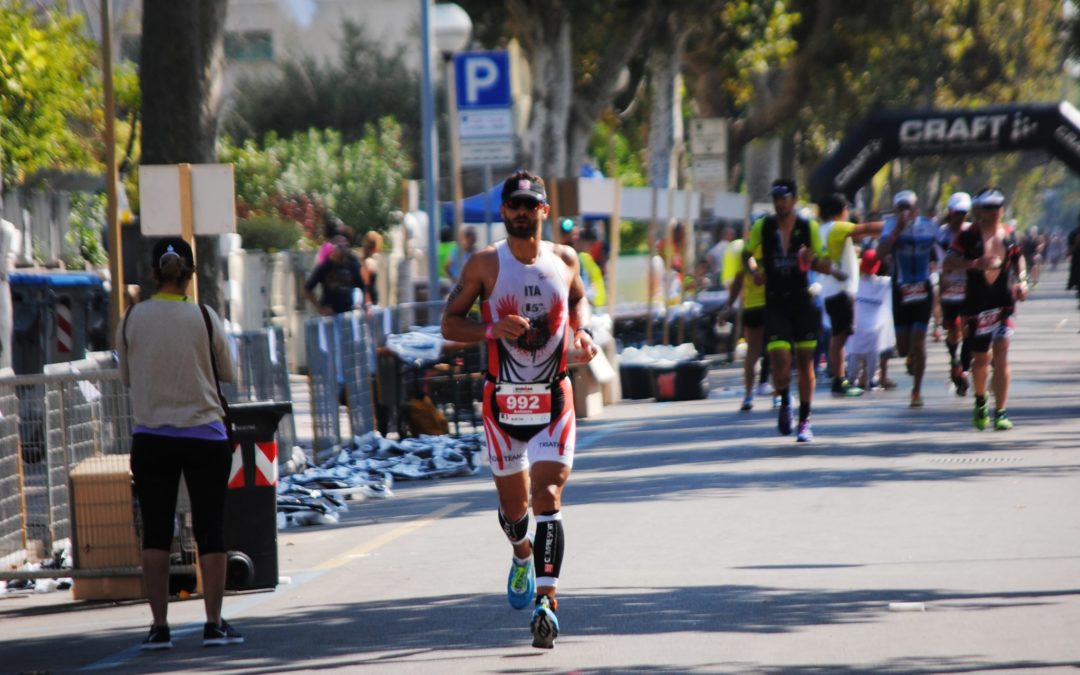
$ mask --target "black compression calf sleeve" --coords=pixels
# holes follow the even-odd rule
[[[964,372],[968,372],[971,370],[972,358],[972,352],[969,340],[964,340],[961,344],[960,355],[961,367]]]
[[[512,523],[508,521],[500,509],[498,513],[499,524],[512,545],[517,545],[522,543],[526,540],[528,535],[529,519],[528,511],[517,521]]]
[[[550,511],[536,516],[537,524],[535,542],[533,548],[536,583],[540,587],[549,586],[556,587],[561,568],[564,551],[564,538],[561,513],[557,511]]]

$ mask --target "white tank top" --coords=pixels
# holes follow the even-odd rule
[[[566,281],[566,265],[554,251],[554,244],[541,241],[540,254],[534,263],[527,265],[515,259],[505,239],[495,243],[499,261],[499,270],[495,285],[488,299],[481,304],[484,321],[493,324],[509,314],[528,318],[532,326],[517,340],[496,339],[488,342],[488,373],[499,382],[520,383],[553,382],[557,374],[566,370],[567,350],[569,343],[568,301],[569,287]]]

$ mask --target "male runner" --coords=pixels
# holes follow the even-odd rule
[[[864,390],[853,385],[845,378],[845,343],[854,331],[854,299],[858,286],[858,269],[853,269],[849,272],[840,271],[845,248],[852,239],[879,235],[884,223],[880,221],[857,224],[848,221],[849,213],[849,202],[843,194],[836,193],[827,196],[819,203],[820,231],[834,273],[820,277],[825,310],[828,314],[832,329],[829,347],[829,357],[833,375],[832,393],[839,396],[860,396]],[[858,259],[852,255],[855,266]]]
[[[781,434],[791,434],[791,403],[790,399],[791,349],[795,348],[800,402],[797,442],[810,442],[814,437],[809,419],[815,380],[813,358],[821,323],[820,314],[809,291],[808,271],[813,270],[830,275],[832,266],[824,255],[817,222],[796,215],[797,189],[795,182],[788,179],[776,179],[770,190],[776,214],[757,220],[752,226],[744,255],[746,267],[756,283],[765,285],[766,297],[765,334],[772,370],[774,388],[780,398],[778,428]]]
[[[893,204],[897,214],[886,221],[877,250],[877,258],[893,255],[893,277],[896,288],[893,311],[898,354],[903,357],[909,357],[913,382],[910,404],[911,408],[922,408],[924,403],[921,391],[926,361],[926,333],[932,310],[932,299],[930,279],[930,264],[938,229],[933,220],[918,215],[916,194],[910,190],[904,190],[895,194]]]
[[[1008,233],[1001,221],[1005,197],[999,188],[985,188],[976,195],[974,202],[976,213],[975,224],[957,236],[945,261],[945,270],[966,270],[967,283],[963,313],[974,359],[972,373],[975,400],[974,426],[981,431],[989,425],[989,413],[986,398],[987,383],[991,361],[993,366],[993,387],[996,406],[994,422],[994,430],[1006,431],[1014,427],[1006,411],[1011,372],[1008,362],[1008,348],[1013,332],[1016,301],[1026,299],[1028,290],[1025,265],[1021,249],[1014,235]]]
[[[489,357],[482,412],[490,463],[500,503],[498,519],[514,550],[507,588],[509,602],[516,610],[527,607],[535,592],[535,606],[530,625],[534,647],[551,649],[559,631],[555,594],[564,552],[561,495],[572,468],[576,436],[572,389],[567,374],[567,353],[572,346],[589,360],[599,351],[588,328],[583,327],[588,305],[578,270],[578,256],[572,248],[541,240],[541,227],[550,210],[542,180],[525,170],[507,177],[502,190],[501,211],[508,237],[477,252],[468,261],[448,299],[442,322],[442,333],[447,339],[464,342],[486,340]],[[466,317],[470,307],[480,298],[483,324]],[[529,498],[536,518],[535,548],[529,538]]]
[[[971,355],[970,344],[963,342],[961,315],[966,289],[966,272],[962,270],[945,271],[943,266],[939,282],[939,293],[942,315],[942,321],[946,328],[946,345],[950,359],[950,377],[958,396],[965,396],[969,387],[968,374],[971,364]],[[937,241],[938,259],[943,261],[957,235],[968,228],[967,216],[973,204],[970,195],[965,192],[956,192],[951,195],[947,205],[947,214],[944,222],[940,226]]]

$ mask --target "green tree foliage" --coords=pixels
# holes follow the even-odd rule
[[[260,250],[270,252],[289,250],[295,247],[303,235],[301,228],[295,221],[286,219],[273,215],[264,215],[242,220],[237,224],[237,232],[240,234],[244,249]]]
[[[336,129],[348,143],[365,136],[368,125],[392,116],[405,131],[404,138],[420,139],[419,100],[419,77],[406,66],[401,47],[389,52],[382,45],[368,37],[361,26],[346,21],[339,59],[332,63],[321,63],[311,58],[283,62],[271,76],[245,78],[238,83],[232,107],[224,123],[227,134],[240,141],[261,138],[272,132],[283,138],[311,128]]]
[[[359,233],[370,229],[385,231],[392,222],[391,213],[398,208],[402,181],[411,173],[412,165],[402,144],[402,129],[392,118],[386,117],[366,126],[360,140],[348,143],[340,131],[310,129],[285,139],[270,132],[260,144],[250,139],[236,145],[226,137],[219,145],[219,161],[233,163],[235,167],[238,215],[243,218],[272,215],[292,220],[302,225],[307,236],[315,241],[321,238],[323,225],[328,217],[336,216]]]
[[[82,169],[98,167],[98,131],[102,123],[100,104],[100,76],[96,67],[97,57],[95,44],[84,36],[82,16],[58,11],[40,11],[19,0],[0,4],[0,162],[5,182],[20,183],[36,171],[46,169]]]

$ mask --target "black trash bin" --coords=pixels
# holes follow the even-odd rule
[[[275,588],[279,579],[277,541],[277,445],[275,435],[280,419],[293,411],[290,402],[252,402],[229,405],[235,431],[235,449],[226,499],[224,522],[224,537],[228,556],[226,586],[227,590],[245,590]]]

